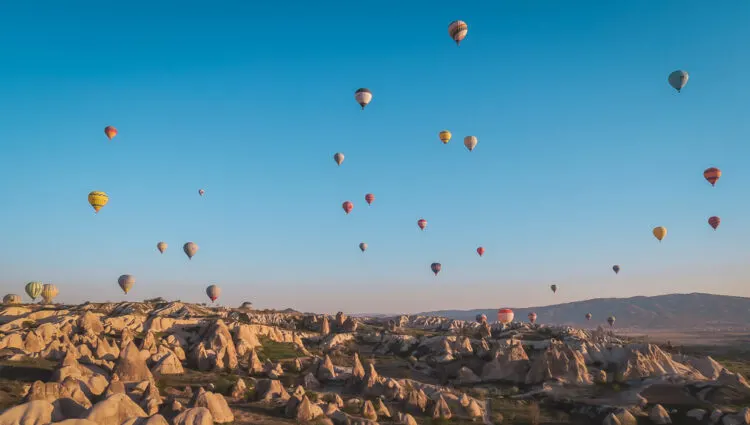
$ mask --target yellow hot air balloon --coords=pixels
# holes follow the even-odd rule
[[[105,192],[97,191],[91,191],[88,196],[88,201],[94,209],[97,214],[100,209],[108,203],[108,196]]]
[[[52,284],[44,284],[41,295],[43,299],[45,304],[50,304],[54,298],[58,295],[58,290],[56,286]]]
[[[452,135],[450,131],[446,130],[444,130],[439,133],[439,137],[443,144],[448,144],[451,139]]]
[[[159,252],[163,254],[166,250],[168,246],[168,244],[167,243],[162,241],[157,244],[157,248],[159,251]]]
[[[667,235],[667,229],[662,226],[658,226],[660,227],[655,227],[653,230],[653,234],[656,238],[658,240],[661,242],[663,238]]]

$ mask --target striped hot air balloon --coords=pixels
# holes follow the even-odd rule
[[[481,324],[487,321],[487,316],[483,314],[477,314],[475,318],[476,321]]]
[[[51,304],[52,300],[58,295],[59,291],[55,285],[51,284],[44,284],[41,294],[45,304]]]
[[[375,199],[375,195],[371,193],[369,193],[365,195],[365,199],[368,205],[371,205],[372,203]]]
[[[716,183],[720,178],[722,174],[721,170],[715,167],[711,167],[711,168],[706,169],[703,174],[705,179],[714,187]]]
[[[535,312],[531,312],[529,313],[528,314],[528,318],[530,323],[533,324],[535,323],[537,318],[537,314]]]
[[[25,287],[26,293],[34,300],[41,295],[43,288],[43,282],[33,281],[27,283]]]
[[[359,88],[355,93],[355,99],[360,106],[364,110],[367,105],[371,102],[372,98],[372,93],[369,89],[365,88]]]
[[[514,317],[514,313],[511,309],[505,308],[501,309],[499,309],[497,313],[497,320],[504,325],[505,325],[512,322]]]
[[[118,284],[124,292],[126,294],[131,290],[135,283],[135,279],[134,276],[127,274],[123,274],[125,275],[121,275],[118,279]]]
[[[105,192],[97,191],[91,191],[88,196],[88,201],[97,214],[108,202],[108,196]]]
[[[615,316],[611,316],[607,318],[607,322],[609,323],[610,327],[613,327],[616,320]]]
[[[106,128],[105,126],[104,132],[106,136],[109,140],[111,140],[116,136],[118,132],[116,128],[112,126],[107,126]]]
[[[451,132],[447,130],[442,130],[444,131],[439,132],[439,138],[443,144],[447,144],[451,140],[452,136]]]
[[[417,223],[419,228],[422,230],[425,230],[427,226],[427,220],[423,219],[419,219]]]
[[[451,38],[456,42],[457,46],[460,46],[461,41],[466,37],[468,30],[467,24],[463,21],[459,20],[455,20],[449,24],[448,32]]]
[[[710,225],[715,231],[719,226],[721,221],[720,217],[716,216],[713,216],[708,219],[709,226]]]
[[[441,271],[442,267],[441,263],[438,263],[436,262],[431,264],[431,269],[433,273],[434,273],[436,277],[440,271]]]

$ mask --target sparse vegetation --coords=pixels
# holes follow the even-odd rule
[[[260,338],[260,339],[262,345],[260,349],[257,353],[261,361],[269,360],[276,362],[285,359],[291,359],[303,355],[303,354],[294,343],[276,342],[264,337]]]

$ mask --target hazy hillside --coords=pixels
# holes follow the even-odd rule
[[[589,324],[604,323],[608,316],[615,315],[617,327],[644,328],[662,328],[677,329],[699,327],[748,327],[750,323],[750,298],[696,293],[689,294],[673,294],[649,297],[641,296],[626,298],[602,298],[548,306],[525,308],[515,308],[511,306],[515,313],[516,320],[525,320],[530,310],[538,314],[538,323],[547,323],[587,325],[584,315],[589,311],[594,316]],[[495,320],[498,307],[490,309],[462,310],[444,310],[420,313],[426,315],[436,315],[465,320],[473,320],[478,313],[486,314],[489,320]]]

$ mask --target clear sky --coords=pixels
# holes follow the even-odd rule
[[[205,286],[215,283],[224,289],[219,302],[233,307],[246,300],[258,306],[325,312],[413,312],[431,309],[543,305],[595,297],[698,291],[748,296],[750,241],[750,123],[748,119],[750,4],[746,1],[506,1],[498,2],[400,1],[274,2],[236,1],[131,1],[112,7],[93,1],[58,2],[50,0],[0,3],[0,284],[4,293],[20,293],[30,279],[57,284],[60,302],[139,300],[155,296],[203,303]],[[470,32],[458,48],[447,33],[448,24],[456,19],[467,21]],[[669,72],[685,68],[691,79],[680,95],[666,83]],[[91,190],[107,191],[110,202],[96,215],[86,201]],[[360,86],[373,90],[373,102],[362,112],[352,96]],[[714,189],[702,177],[704,168],[717,165],[725,173]],[[135,288],[125,297],[115,282],[125,272],[137,277]],[[181,249],[186,241],[196,241],[201,250],[190,262]],[[670,232],[661,244],[654,239],[650,229],[663,224]],[[469,153],[461,142],[467,134],[479,137],[477,149]],[[437,133],[447,128],[455,135],[449,145],[441,145]],[[112,143],[102,134],[106,124],[120,131]],[[718,214],[723,222],[715,233],[705,220]],[[347,156],[341,168],[331,158],[338,150]],[[340,207],[345,199],[356,205],[348,217]],[[429,271],[432,261],[444,265],[438,278]],[[378,198],[368,209],[363,196],[370,191]],[[415,224],[421,216],[430,222],[424,233]],[[155,246],[161,239],[170,245],[162,256]],[[474,252],[480,244],[487,249],[483,259]],[[370,247],[363,255],[357,245],[364,240]],[[561,288],[555,296],[547,289],[554,282]],[[610,268],[614,263],[623,268],[616,277]]]

